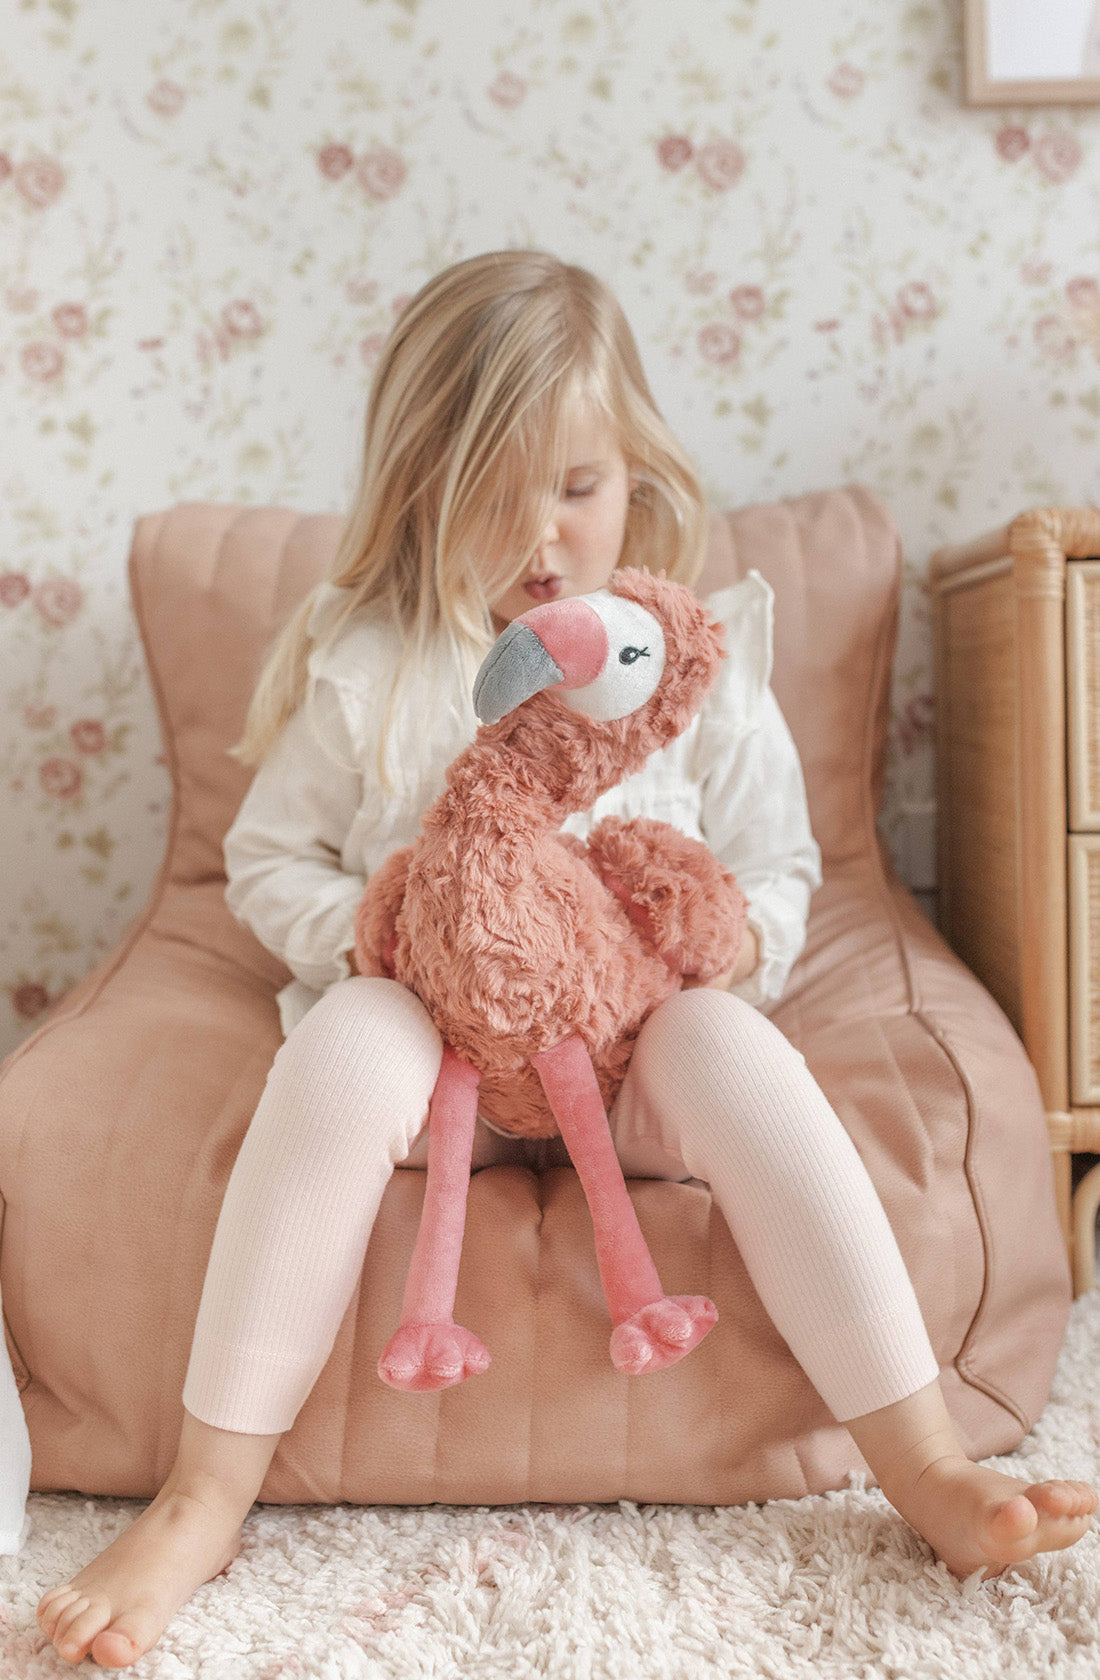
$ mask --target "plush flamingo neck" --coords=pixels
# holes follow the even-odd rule
[[[498,748],[474,742],[452,764],[447,774],[447,788],[432,815],[444,826],[459,821],[464,828],[472,821],[481,828],[497,825],[503,835],[558,828],[572,811],[587,809],[597,795],[587,798],[579,779],[564,787],[545,767],[513,748]]]
[[[462,810],[496,819],[509,830],[560,826],[568,815],[589,809],[597,798],[643,765],[656,743],[639,715],[601,724],[571,711],[548,693],[539,693],[497,723],[480,727],[473,742],[450,764],[446,779],[451,798],[446,800],[452,818]]]

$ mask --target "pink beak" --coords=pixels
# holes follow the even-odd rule
[[[484,660],[474,685],[473,698],[476,714],[483,723],[494,723],[539,691],[549,687],[582,688],[594,680],[606,664],[609,648],[606,630],[598,612],[581,596],[538,605],[509,624]]]

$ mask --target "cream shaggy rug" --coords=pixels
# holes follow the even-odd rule
[[[174,1618],[157,1648],[125,1672],[63,1663],[38,1629],[33,1614],[41,1593],[77,1570],[131,1522],[142,1502],[72,1495],[31,1495],[29,1537],[19,1555],[0,1557],[0,1680],[124,1672],[139,1680],[490,1680],[689,1680],[749,1676],[778,1680],[1035,1680],[1096,1680],[1100,1673],[1100,1525],[1069,1551],[1034,1560],[991,1582],[956,1582],[874,1490],[855,1489],[759,1507],[594,1506],[422,1507],[255,1507],[245,1526],[242,1551],[225,1576],[203,1586]],[[1100,1479],[1100,1289],[1076,1303],[1048,1409],[1018,1454],[991,1462],[1033,1480],[1052,1475]]]

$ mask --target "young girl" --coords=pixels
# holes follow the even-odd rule
[[[690,584],[701,570],[707,525],[702,494],[688,462],[657,413],[623,312],[593,275],[537,252],[512,251],[465,260],[428,283],[395,323],[371,390],[360,488],[328,579],[310,593],[277,639],[258,683],[237,757],[260,767],[225,842],[229,906],[296,976],[278,997],[284,1037],[228,1183],[209,1260],[183,1395],[184,1417],[176,1460],[163,1488],[127,1531],[70,1581],[43,1595],[37,1620],[64,1659],[124,1668],[144,1654],[195,1588],[229,1566],[281,1434],[290,1427],[326,1361],[359,1276],[378,1205],[395,1164],[427,1165],[427,1109],[443,1044],[418,997],[394,981],[354,974],[352,920],[366,879],[393,850],[412,841],[454,755],[473,738],[472,679],[497,634],[535,602],[600,590],[618,564],[643,565]],[[959,1577],[1071,1544],[1087,1530],[1097,1495],[1080,1482],[1025,1483],[969,1462],[947,1412],[918,1305],[881,1205],[851,1141],[795,1048],[767,1018],[803,942],[810,895],[821,879],[795,746],[769,686],[771,589],[756,572],[708,600],[725,624],[728,657],[700,715],[677,741],[567,827],[583,837],[603,814],[658,816],[705,840],[738,879],[751,909],[736,967],[708,987],[684,986],[646,1019],[609,1120],[625,1175],[709,1181],[764,1305],[835,1416],[846,1424],[889,1500]],[[511,1138],[478,1119],[473,1162],[565,1163],[562,1141]]]

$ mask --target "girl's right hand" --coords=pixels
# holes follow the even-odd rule
[[[746,923],[743,930],[742,940],[734,966],[725,973],[703,982],[694,977],[684,977],[683,986],[684,990],[704,985],[717,989],[727,990],[753,973],[759,962],[759,943],[755,930]]]

